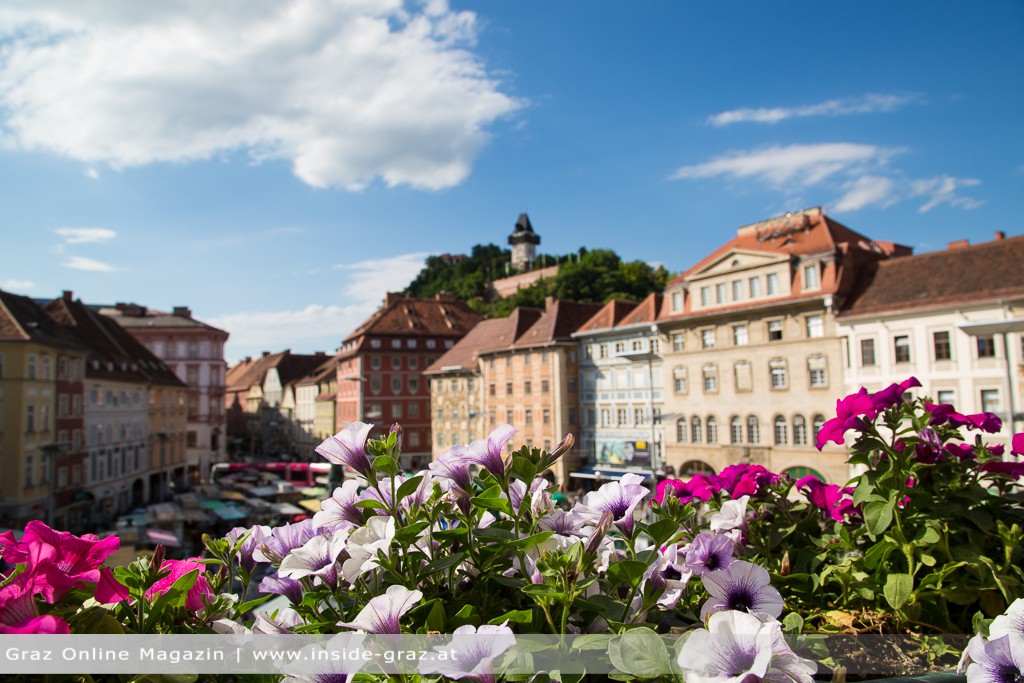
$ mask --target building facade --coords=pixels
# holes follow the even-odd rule
[[[1024,357],[1024,273],[1020,266],[1024,255],[1024,236],[1007,238],[1000,231],[994,241],[975,245],[957,241],[944,250],[879,263],[864,279],[864,286],[837,317],[837,334],[841,337],[846,394],[865,387],[873,391],[914,376],[923,384],[913,391],[941,403],[952,403],[963,413],[994,412],[1003,420],[1002,438],[1008,443],[1013,434],[1023,429],[1021,380]]]
[[[190,480],[194,482],[205,481],[213,464],[226,459],[225,375],[224,345],[229,337],[228,333],[193,318],[190,309],[182,306],[174,307],[171,313],[151,309],[135,304],[118,303],[113,307],[100,308],[100,313],[112,319],[124,328],[174,371],[178,378],[188,385],[187,407],[186,454]]]
[[[812,473],[829,482],[842,483],[848,478],[844,450],[832,446],[819,453],[815,447],[816,432],[833,413],[836,399],[844,387],[841,341],[836,329],[835,312],[851,294],[861,273],[882,259],[909,254],[909,248],[870,239],[828,218],[816,208],[739,228],[737,236],[668,284],[658,327],[666,338],[663,352],[665,445],[666,463],[681,475],[702,471],[718,471],[732,463],[753,463],[798,477]]]
[[[470,331],[483,318],[462,301],[439,295],[432,299],[418,299],[389,292],[382,306],[342,342],[337,362],[336,425],[339,430],[353,422],[360,421],[375,424],[374,437],[378,438],[397,422],[403,429],[403,466],[412,470],[425,466],[431,458],[432,448],[430,385],[423,372]]]

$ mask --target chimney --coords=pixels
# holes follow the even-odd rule
[[[952,241],[948,243],[947,248],[949,250],[964,248],[970,246],[970,243],[968,239],[962,239],[960,240]]]
[[[187,318],[191,319],[191,313],[190,309],[186,306],[175,306],[173,309],[173,316],[178,317]]]
[[[73,298],[73,294],[72,290],[62,290],[62,299],[66,302],[72,302]]]
[[[1001,230],[997,230],[996,232],[995,230],[995,241],[1000,241],[1004,239],[1005,239],[1006,234],[1005,232]]]
[[[554,307],[555,301],[555,297],[551,296],[545,296],[545,311],[550,311]]]
[[[248,363],[252,361],[252,357],[250,356],[246,356],[243,362]]]
[[[269,356],[271,352],[267,351],[263,351],[262,353],[262,357],[264,358]]]
[[[386,306],[390,306],[396,302],[401,298],[401,294],[396,292],[387,292],[386,295],[384,305]]]
[[[314,354],[315,356],[320,357],[326,356],[326,352],[324,351],[316,351]]]

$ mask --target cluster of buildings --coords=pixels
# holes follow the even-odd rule
[[[116,516],[134,508],[160,502],[197,481],[211,463],[224,458],[224,402],[225,368],[223,346],[229,334],[193,319],[188,308],[176,308],[168,314],[133,304],[87,305],[67,291],[51,302],[0,291],[0,527],[14,526],[39,517],[62,529],[94,531],[112,525]]]
[[[738,228],[736,235],[642,302],[578,303],[549,299],[543,309],[519,307],[506,318],[483,320],[462,302],[442,297],[425,301],[389,293],[382,307],[344,341],[337,356],[299,357],[284,353],[247,361],[229,373],[229,411],[237,411],[238,438],[308,459],[318,441],[355,420],[377,424],[378,434],[396,422],[404,427],[405,466],[418,467],[456,445],[482,438],[498,425],[509,422],[520,430],[513,443],[547,449],[570,432],[578,444],[553,475],[571,489],[634,470],[653,478],[717,471],[732,463],[758,463],[774,471],[842,483],[848,477],[845,449],[829,445],[819,453],[814,444],[822,423],[834,416],[836,399],[863,386],[873,391],[915,375],[923,384],[919,392],[969,412],[991,411],[1002,417],[1004,441],[1020,429],[1024,351],[1024,238],[996,233],[994,241],[973,245],[963,240],[934,253],[912,255],[910,248],[857,233],[814,208]],[[510,239],[514,262],[529,274],[539,237],[523,215]],[[272,372],[277,357],[293,359],[292,372]],[[303,375],[297,367],[300,357],[309,366]]]
[[[548,299],[543,309],[520,307],[504,318],[486,320],[465,303],[447,296],[419,299],[388,293],[381,307],[329,354],[264,353],[227,368],[222,347],[229,334],[194,319],[184,306],[164,313],[133,304],[87,305],[66,292],[51,302],[0,292],[0,527],[40,516],[68,529],[94,529],[129,509],[163,500],[205,477],[214,463],[245,457],[314,462],[317,443],[355,421],[374,423],[379,437],[396,422],[403,427],[403,466],[417,470],[455,445],[479,439],[504,422],[520,429],[513,444],[548,449],[571,432],[577,445],[552,474],[559,483],[574,490],[633,470],[651,478],[717,471],[732,463],[756,463],[778,472],[842,483],[848,476],[843,447],[815,448],[817,433],[834,412],[836,399],[863,386],[873,391],[915,375],[923,385],[919,392],[968,412],[992,411],[1003,419],[1002,441],[1024,428],[1024,236],[1007,238],[1001,231],[986,243],[955,242],[936,252],[913,256],[909,248],[859,234],[813,208],[739,228],[732,238],[641,302],[578,303]],[[510,291],[554,270],[532,268],[539,237],[524,214],[509,239],[520,274],[494,285]]]

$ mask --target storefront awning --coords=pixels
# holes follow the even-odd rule
[[[582,468],[570,473],[570,477],[589,479],[595,479],[616,480],[620,479],[627,474],[636,474],[641,476],[648,480],[653,481],[656,479],[654,472],[647,470],[600,467]]]
[[[321,500],[315,498],[311,499],[299,500],[298,505],[307,510],[314,513],[321,511]]]
[[[145,533],[149,542],[155,544],[161,544],[168,547],[181,547],[181,541],[174,533],[162,529],[148,528]]]

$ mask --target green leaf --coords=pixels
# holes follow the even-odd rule
[[[802,632],[804,624],[804,619],[798,614],[794,612],[790,612],[782,621],[783,631],[787,633],[793,633],[798,634]]]
[[[405,480],[399,487],[397,493],[395,503],[400,502],[402,499],[411,494],[418,488],[423,479],[423,475],[418,475]]]
[[[870,483],[866,477],[862,477],[853,494],[853,501],[855,505],[861,505],[866,502],[874,490],[874,485]]]
[[[553,534],[553,532],[545,531],[530,536],[526,538],[516,540],[508,543],[508,547],[523,550],[539,544],[549,539]]]
[[[513,531],[503,528],[495,526],[478,529],[474,532],[477,539],[482,539],[500,541],[510,541],[516,539],[516,535]]]
[[[385,455],[379,455],[372,461],[373,469],[384,473],[390,476],[396,474],[399,470],[398,462],[392,457]]]
[[[606,573],[607,578],[613,585],[620,582],[624,582],[631,586],[635,585],[647,569],[648,565],[644,563],[630,560],[623,560],[610,565]]]
[[[423,568],[423,574],[430,574],[442,571],[461,562],[465,556],[465,552],[457,552],[438,559],[430,563]]]
[[[441,600],[435,600],[425,620],[424,624],[428,632],[433,631],[445,633],[445,610]]]
[[[620,671],[642,678],[651,678],[673,672],[668,653],[663,641],[653,630],[646,628],[637,628],[624,633],[613,640],[608,651],[613,666]]]
[[[863,506],[865,526],[869,534],[873,536],[879,536],[888,528],[892,521],[895,500],[890,500],[884,502],[874,501],[867,503]]]
[[[532,624],[534,614],[532,610],[512,610],[490,620],[488,623],[492,625],[501,625],[507,622],[522,624]]]
[[[663,519],[649,525],[645,530],[648,535],[653,539],[654,545],[659,547],[666,543],[670,538],[678,532],[679,528],[679,524],[675,521],[671,519]]]
[[[883,592],[887,601],[893,609],[900,610],[909,600],[913,591],[913,577],[909,574],[900,573],[898,574],[891,574],[887,576]]]
[[[237,609],[238,614],[243,615],[275,596],[272,594],[267,594],[255,599],[240,604]]]

